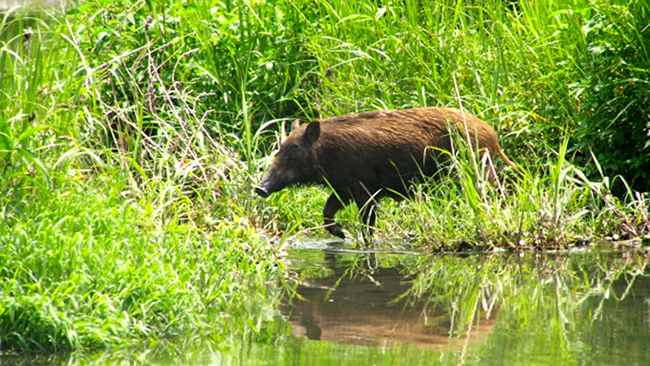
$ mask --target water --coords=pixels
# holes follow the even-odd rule
[[[634,251],[601,251],[597,252],[447,255],[417,255],[411,252],[390,253],[352,250],[335,243],[313,241],[301,244],[290,252],[288,277],[297,290],[285,297],[278,309],[272,309],[263,332],[240,340],[213,340],[202,338],[160,344],[151,349],[114,352],[90,355],[72,355],[38,359],[12,358],[0,359],[0,364],[68,364],[243,365],[614,365],[650,365],[650,282],[647,253]]]
[[[583,365],[648,365],[650,358],[650,282],[646,254],[634,252],[600,252],[501,254],[422,256],[370,253],[357,254],[333,249],[294,251],[291,261],[299,282],[297,292],[308,301],[297,301],[283,309],[294,335],[323,343],[334,342],[344,345],[361,345],[369,347],[368,354],[382,354],[382,364],[402,364],[406,358],[409,364],[513,365],[558,364]]]
[[[301,274],[306,273],[306,277],[300,279],[296,290],[301,299],[296,299],[281,309],[292,328],[292,335],[320,341],[332,341],[346,344],[388,348],[396,347],[401,343],[423,346],[427,349],[446,348],[454,343],[463,343],[464,337],[452,340],[448,337],[453,334],[446,312],[441,309],[427,309],[426,301],[414,301],[410,296],[402,296],[411,289],[414,279],[402,265],[380,267],[376,253],[361,254],[337,251],[325,251],[322,260],[312,260],[310,251],[297,251],[293,260],[294,268],[303,267]],[[491,318],[483,317],[470,337],[488,333],[493,326],[496,315]]]

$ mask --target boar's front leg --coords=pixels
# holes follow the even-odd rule
[[[334,220],[335,214],[341,209],[349,202],[350,198],[346,196],[337,196],[337,193],[332,193],[327,200],[323,210],[323,213],[325,228],[332,234],[345,240],[345,235],[342,230],[341,225]]]

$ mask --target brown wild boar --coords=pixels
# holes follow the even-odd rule
[[[334,219],[336,213],[351,201],[356,202],[366,228],[364,238],[369,239],[376,219],[375,207],[380,198],[386,196],[399,200],[409,196],[409,188],[416,178],[435,175],[445,155],[440,150],[450,151],[452,147],[448,128],[456,129],[463,137],[468,130],[471,144],[479,147],[481,156],[487,152],[492,156],[497,155],[508,165],[517,168],[500,149],[496,132],[482,120],[456,109],[432,108],[418,108],[414,109],[382,111],[358,114],[311,122],[303,125],[296,121],[289,136],[281,145],[275,158],[255,192],[263,198],[290,185],[307,184],[320,184],[331,187],[334,192],[327,199],[323,211],[325,228],[333,235],[344,238],[342,228]],[[497,178],[490,174],[490,180]]]

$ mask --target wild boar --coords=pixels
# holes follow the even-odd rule
[[[380,111],[358,114],[316,121],[301,125],[299,121],[294,122],[291,133],[281,146],[271,165],[255,191],[262,198],[291,185],[318,184],[331,187],[333,192],[326,201],[323,211],[325,228],[332,234],[341,238],[345,238],[342,228],[334,219],[336,213],[351,201],[356,202],[366,228],[364,239],[369,240],[376,218],[375,207],[380,198],[386,196],[399,200],[409,196],[410,187],[418,177],[435,175],[446,155],[440,151],[451,151],[452,143],[449,130],[453,128],[465,137],[468,130],[471,147],[478,146],[481,156],[488,152],[491,156],[498,155],[508,165],[517,168],[500,149],[496,132],[482,120],[456,109],[434,108],[417,108],[413,109]],[[490,180],[497,178],[490,174]]]

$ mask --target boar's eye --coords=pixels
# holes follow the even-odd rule
[[[283,155],[288,159],[293,160],[302,160],[304,157],[305,151],[297,144],[292,144],[287,146],[286,145],[286,150],[285,150]]]
[[[286,153],[291,155],[295,155],[300,153],[300,147],[296,144],[292,144],[286,147]]]

